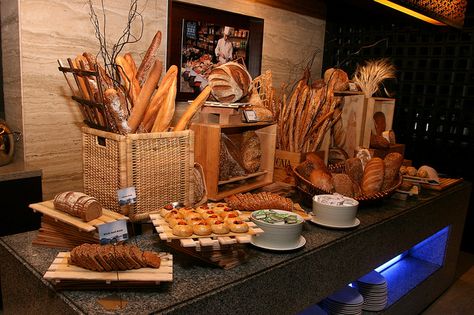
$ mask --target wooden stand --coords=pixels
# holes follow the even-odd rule
[[[191,130],[195,131],[195,161],[199,163],[203,166],[206,182],[208,194],[208,199],[216,201],[233,194],[249,191],[269,184],[273,182],[273,175],[276,137],[276,125],[269,123],[260,122],[256,123],[221,124],[213,123],[196,123],[191,126]],[[257,172],[233,178],[223,181],[219,181],[219,165],[220,153],[221,133],[224,133],[238,143],[242,133],[253,129],[259,137],[261,143],[262,155],[261,164],[260,168]]]

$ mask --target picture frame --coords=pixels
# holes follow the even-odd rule
[[[170,2],[167,60],[167,66],[176,65],[179,70],[177,101],[186,101],[194,99],[207,84],[207,77],[212,69],[220,64],[216,52],[219,39],[223,37],[224,32],[228,32],[233,49],[232,58],[226,59],[244,64],[253,78],[261,74],[262,47],[263,43],[263,30],[264,20],[259,18],[177,1]]]

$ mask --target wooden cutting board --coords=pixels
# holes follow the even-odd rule
[[[94,287],[102,287],[106,288],[110,285],[119,282],[125,285],[128,283],[135,285],[140,284],[147,285],[152,284],[157,285],[161,282],[171,282],[173,278],[173,258],[171,254],[165,253],[161,256],[161,263],[160,268],[143,268],[123,271],[105,272],[97,272],[82,268],[68,263],[68,259],[70,256],[70,252],[60,252],[50,266],[42,278],[52,281],[56,285],[61,285],[61,287],[79,287],[94,284]]]

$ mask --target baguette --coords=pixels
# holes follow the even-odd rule
[[[147,78],[148,73],[152,67],[155,63],[156,55],[158,49],[161,43],[162,36],[161,31],[157,31],[138,69],[136,74],[136,78],[138,81],[139,85],[143,87],[145,83],[148,79]]]
[[[186,129],[189,122],[194,116],[196,113],[203,105],[208,98],[210,94],[211,90],[210,86],[208,84],[201,92],[195,100],[191,103],[186,111],[181,117],[174,128],[174,131],[181,131]]]
[[[132,104],[134,105],[140,92],[140,87],[137,80],[134,77],[134,73],[133,68],[126,59],[126,58],[121,56],[117,56],[115,60],[118,67],[119,72],[124,83],[124,86],[128,92],[129,98]]]
[[[171,123],[175,110],[175,101],[177,90],[177,78],[175,75],[172,79],[172,83],[167,95],[165,101],[159,110],[154,124],[151,132],[160,132],[167,131]]]
[[[135,132],[142,120],[143,116],[147,109],[150,99],[158,84],[161,75],[162,67],[162,63],[158,60],[156,60],[148,78],[143,86],[139,96],[129,118],[128,123],[132,133]]]
[[[108,110],[110,112],[120,134],[126,134],[130,132],[130,129],[127,123],[126,114],[123,110],[122,104],[123,100],[122,101],[117,90],[111,88],[104,91],[104,103]]]
[[[156,92],[153,96],[146,112],[143,119],[142,124],[145,130],[150,132],[156,119],[156,116],[160,108],[165,100],[167,95],[166,93],[170,88],[173,81],[173,78],[177,76],[177,71],[178,71],[176,66],[171,66],[166,73],[161,82]]]
[[[381,189],[384,177],[384,164],[383,160],[377,157],[374,157],[368,161],[365,167],[361,186],[363,193],[367,195],[371,195],[376,193],[380,191]]]

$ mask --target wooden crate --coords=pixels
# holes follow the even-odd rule
[[[362,93],[356,93],[346,92],[337,94],[342,97],[343,106],[341,120],[342,120],[343,128],[346,132],[346,139],[342,148],[351,158],[354,154],[351,148],[354,148],[358,146],[369,148],[370,144],[370,138],[372,130],[374,130],[374,124],[373,117],[374,113],[380,111],[384,113],[386,118],[386,130],[391,130],[392,126],[395,106],[395,99],[387,98],[375,98],[377,97],[366,98]]]
[[[273,178],[276,136],[276,124],[259,122],[257,123],[219,124],[215,123],[195,123],[191,125],[191,130],[195,131],[195,149],[194,147],[195,160],[203,166],[207,189],[208,199],[216,201],[233,194],[249,191],[269,184],[273,182]],[[220,154],[221,132],[231,137],[238,137],[243,131],[254,130],[259,137],[261,143],[262,153],[262,157],[260,169],[255,173],[248,174],[244,176],[235,177],[224,181],[219,181],[219,160]]]
[[[101,204],[106,208],[129,216],[131,221],[148,220],[148,214],[158,210],[164,205],[171,202],[180,202],[186,205],[194,204],[194,182],[193,178],[194,166],[194,136],[192,131],[188,130],[176,132],[168,132],[121,135],[89,128],[83,128],[83,164],[84,192],[98,199]],[[127,187],[134,187],[136,192],[136,200],[134,204],[121,206],[118,201],[117,190]]]

